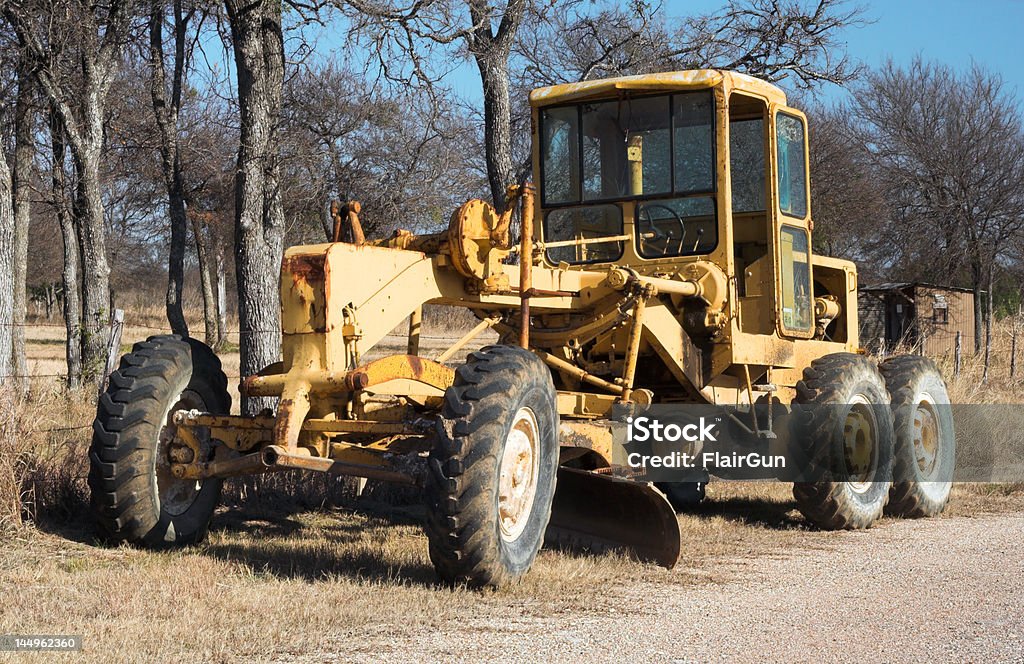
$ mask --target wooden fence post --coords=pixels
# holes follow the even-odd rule
[[[956,334],[954,353],[954,377],[958,377],[961,370],[962,346],[962,331],[958,330]]]
[[[1010,359],[1009,376],[1011,380],[1015,378],[1016,370],[1017,344],[1018,329],[1019,327],[1017,318],[1015,318],[1011,330],[1011,342]]]
[[[123,328],[124,318],[124,311],[120,309],[115,309],[110,322],[111,327],[108,348],[108,354],[104,372],[99,383],[99,396],[102,396],[107,386],[109,376],[115,368],[117,360],[120,355],[120,346]]]

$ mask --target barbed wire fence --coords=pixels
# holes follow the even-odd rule
[[[111,319],[111,341],[108,347],[108,357],[99,393],[102,394],[108,375],[115,369],[122,350],[122,336],[125,330],[143,330],[157,334],[173,334],[172,330],[167,325],[155,325],[143,322],[134,322],[127,320],[121,310],[116,310]],[[31,371],[25,374],[8,374],[8,378],[23,381],[47,380],[66,381],[68,377],[67,372],[57,373],[43,373]],[[62,323],[37,321],[20,323],[2,323],[0,327],[20,327],[26,329],[58,329],[65,333],[67,327]],[[53,434],[92,429],[91,420],[88,424],[36,428],[22,433]],[[245,330],[241,329],[223,331],[224,336],[240,337],[252,334],[278,333],[278,330],[260,329]],[[421,341],[452,342],[454,338],[450,335],[440,335],[420,334]],[[407,335],[394,333],[385,335],[384,339],[396,342],[405,342]],[[225,374],[229,381],[240,382],[244,377],[237,373]],[[45,358],[47,359],[34,358],[29,361],[58,362],[60,358]],[[38,343],[38,339],[29,339],[26,343]]]

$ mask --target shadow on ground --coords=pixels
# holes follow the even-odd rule
[[[219,514],[212,525],[212,531],[218,535],[198,550],[201,554],[244,565],[258,572],[282,578],[314,581],[332,577],[342,577],[361,581],[415,584],[430,587],[438,586],[439,582],[432,566],[425,558],[426,542],[422,537],[410,537],[410,526],[421,527],[421,518],[412,510],[370,504],[360,506],[359,512],[343,512],[334,517],[328,513],[315,527],[304,524],[293,515],[238,509]]]
[[[760,499],[730,497],[704,501],[689,508],[683,513],[700,518],[722,517],[749,525],[781,530],[806,529],[807,523],[800,517],[792,514],[796,507],[795,501],[776,502]]]

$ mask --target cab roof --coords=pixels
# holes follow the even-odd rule
[[[593,80],[537,88],[531,92],[529,98],[531,106],[540,107],[586,99],[616,97],[618,93],[625,91],[640,92],[667,92],[710,88],[725,82],[727,88],[750,92],[767,98],[769,102],[786,105],[786,94],[778,87],[762,80],[738,72],[710,69],[701,69]]]

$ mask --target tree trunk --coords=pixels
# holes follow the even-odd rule
[[[203,302],[205,343],[215,349],[219,343],[216,305],[211,276],[211,269],[208,245],[206,224],[204,224],[201,217],[207,213],[194,213],[190,215],[197,256]]]
[[[994,299],[993,292],[994,280],[993,276],[994,272],[994,262],[989,266],[988,277],[987,308],[987,315],[985,325],[984,367],[982,381],[987,382],[989,377],[992,339],[992,328],[994,324],[994,313],[993,309]]]
[[[99,379],[106,362],[110,307],[109,269],[106,256],[104,212],[99,171],[99,163],[101,158],[102,132],[100,116],[95,116],[94,134],[75,156],[75,162],[78,181],[76,196],[77,225],[82,260],[81,264],[82,288],[82,355],[83,375],[87,380],[94,381]]]
[[[0,147],[0,378],[5,384],[11,373],[13,314],[14,305],[13,300],[14,287],[13,278],[14,246],[14,217],[11,173],[5,155]]]
[[[51,183],[54,208],[60,228],[63,242],[64,261],[62,275],[63,297],[63,309],[66,332],[66,343],[67,383],[69,388],[74,389],[80,385],[82,374],[81,349],[81,310],[79,294],[79,262],[80,250],[76,229],[68,212],[67,197],[65,187],[65,148],[61,125],[55,114],[51,113],[50,125],[52,157],[51,167],[52,171]]]
[[[504,58],[488,58],[478,57],[477,62],[483,86],[485,137],[485,156],[489,182],[495,208],[500,212],[504,211],[507,188],[516,182],[512,156],[511,127],[511,111],[507,57],[507,53]]]
[[[27,310],[27,269],[31,198],[31,186],[34,151],[34,95],[35,89],[28,63],[22,57],[18,73],[18,91],[15,112],[15,144],[12,180],[14,207],[13,306],[12,334],[13,374],[20,377],[21,391],[26,392],[30,389],[25,348],[25,325]]]
[[[53,306],[57,297],[55,290],[55,285],[52,283],[48,283],[45,290],[46,303],[45,308],[47,320],[52,320],[53,312]]]
[[[184,260],[187,236],[187,224],[184,184],[180,160],[178,118],[180,107],[182,77],[184,73],[184,54],[185,24],[180,0],[174,1],[175,52],[170,103],[167,99],[163,43],[164,1],[152,0],[149,26],[150,40],[151,95],[153,110],[160,132],[161,165],[168,196],[168,208],[170,220],[170,239],[167,288],[165,301],[167,318],[173,332],[184,337],[190,336],[182,308],[182,297],[184,278]]]
[[[235,187],[236,271],[240,330],[240,369],[243,376],[251,375],[280,358],[279,272],[283,250],[284,218],[278,183],[279,140],[278,131],[283,91],[284,60],[281,21],[282,6],[280,0],[226,0],[225,5],[230,19],[237,76],[240,116],[240,138]],[[253,414],[274,404],[274,399],[246,399],[241,406],[244,413]]]
[[[220,242],[214,240],[214,263],[216,278],[216,306],[217,338],[216,345],[218,349],[223,348],[227,341],[228,330],[227,323],[227,281],[224,254]]]
[[[972,289],[974,304],[974,351],[975,355],[980,354],[982,347],[983,323],[983,270],[980,262],[974,261],[971,266]]]
[[[74,216],[80,245],[82,288],[82,354],[83,372],[91,378],[98,378],[106,363],[108,324],[111,305],[100,172],[100,162],[103,156],[105,100],[121,58],[121,51],[132,28],[133,2],[129,0],[107,3],[103,21],[99,20],[95,9],[89,4],[71,3],[68,18],[76,22],[73,42],[56,45],[40,38],[36,31],[38,23],[31,20],[30,14],[4,9],[5,16],[18,36],[19,45],[31,59],[34,77],[60,120],[63,137],[71,148],[77,176]],[[76,76],[68,83],[56,65],[72,56],[63,50],[66,46],[75,53]]]
[[[510,51],[527,5],[525,0],[507,0],[504,8],[497,10],[483,0],[467,0],[468,11],[474,27],[467,38],[470,51],[473,55],[481,77],[484,101],[485,158],[494,205],[499,212],[504,210],[507,188],[515,182],[515,171],[512,158],[511,121],[508,62]],[[492,29],[492,19],[500,14],[500,20],[496,31]]]

